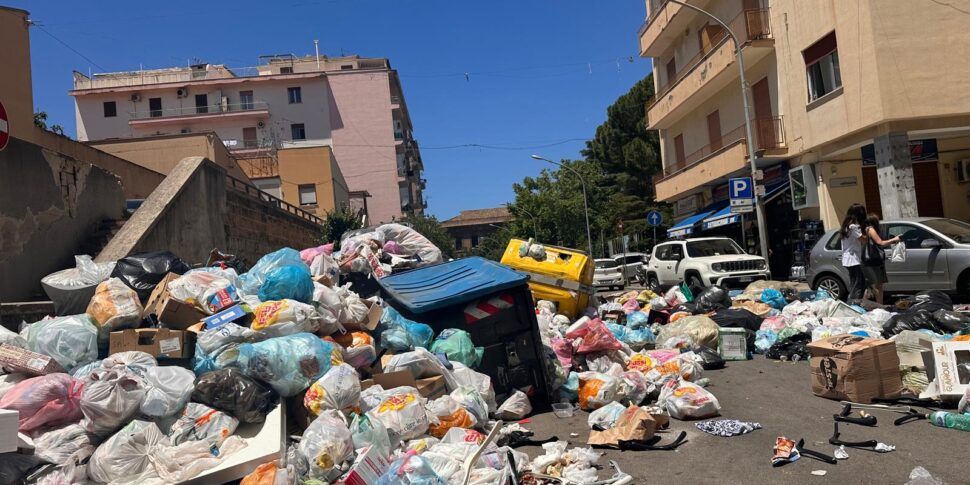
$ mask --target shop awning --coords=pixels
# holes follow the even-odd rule
[[[740,220],[739,214],[731,213],[731,207],[728,206],[704,219],[703,222],[703,229],[706,230],[733,224]]]
[[[772,200],[784,192],[790,189],[790,185],[788,180],[783,180],[770,185],[766,189],[765,195],[762,197],[764,204]]]
[[[686,218],[677,223],[667,231],[668,238],[683,237],[693,233],[694,226],[702,221],[707,217],[723,208],[725,203],[714,204],[703,209],[696,214]]]

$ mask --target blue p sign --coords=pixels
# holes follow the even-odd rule
[[[753,199],[754,196],[753,191],[753,184],[750,177],[744,177],[740,178],[733,178],[729,179],[729,193],[730,199]]]

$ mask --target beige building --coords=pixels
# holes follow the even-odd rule
[[[884,217],[941,216],[970,220],[970,139],[970,69],[961,46],[970,44],[965,16],[946,3],[920,0],[689,0],[724,21],[740,39],[750,91],[758,167],[763,170],[772,270],[783,277],[820,228],[836,228],[849,205],[857,201]],[[654,180],[658,199],[672,204],[678,217],[670,236],[721,234],[739,238],[749,250],[757,248],[753,214],[746,222],[727,209],[727,179],[750,175],[737,61],[734,46],[722,28],[698,12],[665,0],[646,0],[647,18],[639,33],[640,55],[652,58],[656,96],[646,107],[647,127],[659,130],[664,169]]]

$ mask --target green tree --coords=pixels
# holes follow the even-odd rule
[[[320,240],[323,244],[334,242],[335,250],[339,250],[341,237],[345,232],[360,229],[362,226],[362,220],[348,206],[344,205],[333,210],[327,211],[323,228],[323,233]]]
[[[402,218],[399,222],[410,227],[427,238],[442,251],[445,258],[453,258],[455,255],[454,240],[440,223],[435,216],[419,215],[409,215]]]
[[[474,256],[478,256],[498,262],[500,262],[506,248],[510,239],[510,233],[506,230],[501,230],[480,239],[479,245],[471,250],[470,254]]]
[[[34,122],[35,126],[62,136],[64,136],[64,131],[62,126],[58,124],[51,125],[49,129],[47,125],[48,114],[43,111],[34,113]]]

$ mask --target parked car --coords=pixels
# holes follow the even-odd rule
[[[612,256],[621,268],[622,272],[628,281],[634,281],[639,270],[644,267],[650,256],[637,252],[627,252],[629,253],[616,254]]]
[[[746,254],[732,239],[720,237],[694,238],[681,241],[668,241],[655,246],[647,268],[648,285],[666,288],[685,282],[691,287],[704,287],[716,285],[726,288],[744,288],[753,281],[770,279],[771,275],[765,259],[759,256]]]
[[[616,260],[607,258],[595,259],[594,284],[595,288],[604,288],[611,289],[616,288],[621,290],[625,288],[625,281],[620,267]]]
[[[906,262],[886,262],[888,281],[884,286],[884,291],[895,293],[909,293],[927,290],[940,290],[970,299],[970,224],[953,219],[924,217],[884,221],[881,225],[883,239],[899,236],[906,248]],[[838,230],[827,231],[810,252],[806,274],[807,280],[813,289],[822,288],[837,298],[844,299],[847,295],[849,277],[848,272],[841,264],[841,237]]]

